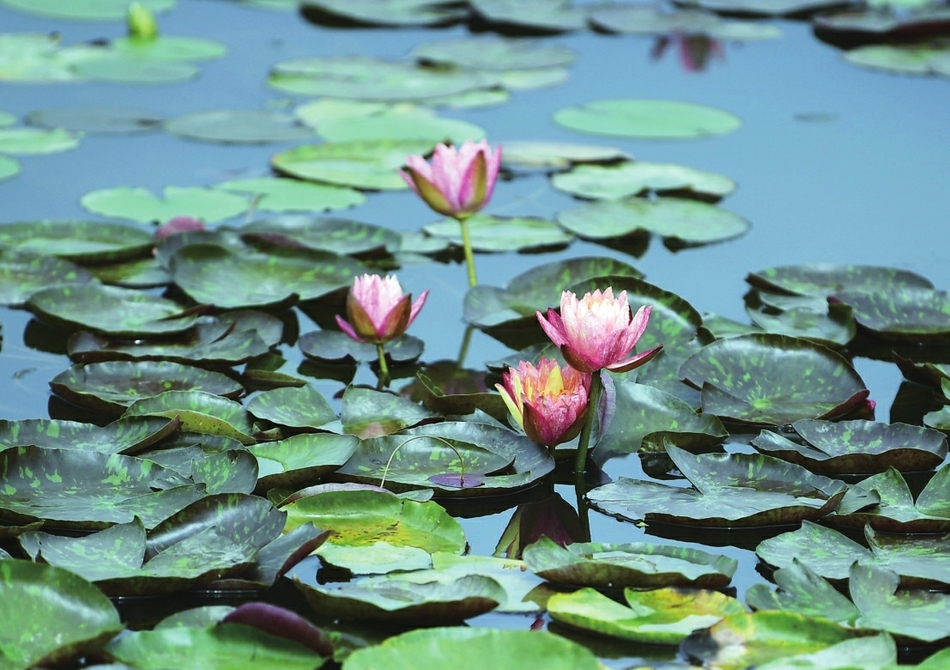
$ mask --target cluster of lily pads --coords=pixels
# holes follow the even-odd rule
[[[420,46],[404,62],[333,56],[278,63],[266,79],[276,91],[324,97],[299,105],[291,116],[256,110],[202,111],[173,119],[112,109],[40,110],[27,121],[60,129],[0,136],[0,152],[16,153],[17,141],[64,149],[97,129],[164,129],[185,138],[229,143],[321,141],[282,150],[271,161],[280,176],[166,190],[162,199],[143,189],[122,187],[87,193],[81,205],[110,220],[13,222],[0,225],[0,303],[23,308],[61,336],[69,366],[49,381],[51,391],[86,418],[0,421],[0,602],[17,602],[20,615],[0,632],[0,658],[13,668],[107,660],[133,667],[319,667],[332,658],[348,670],[370,667],[516,665],[531,657],[541,667],[598,668],[585,633],[679,650],[682,658],[720,668],[788,668],[897,668],[897,646],[944,645],[950,636],[946,534],[950,531],[950,465],[945,465],[950,424],[950,297],[914,272],[867,266],[782,266],[750,273],[746,324],[700,312],[623,261],[597,255],[537,264],[502,286],[478,284],[464,295],[464,321],[516,351],[479,369],[423,360],[424,341],[408,334],[379,344],[355,341],[336,326],[355,276],[460,258],[460,226],[449,219],[410,233],[314,213],[356,206],[377,190],[406,188],[396,169],[442,140],[480,139],[483,128],[437,115],[432,108],[496,104],[519,89],[562,82],[574,54],[534,42],[484,36]],[[642,255],[652,234],[674,249],[728,240],[747,232],[749,223],[714,204],[736,187],[729,177],[680,165],[636,161],[613,147],[521,141],[504,146],[506,179],[544,169],[555,188],[585,201],[551,220],[474,215],[468,221],[475,252],[561,249],[577,237]],[[544,333],[536,314],[559,308],[564,290],[580,295],[607,288],[653,310],[639,349],[664,348],[643,368],[607,374],[590,437],[593,462],[609,471],[613,458],[637,455],[650,478],[621,478],[580,492],[578,511],[550,494],[558,460],[573,455],[577,441],[549,450],[520,431],[491,383],[520,362],[564,358]],[[455,4],[351,1],[303,3],[302,15],[327,25],[442,25],[457,22],[547,33],[586,28],[632,33],[702,32],[720,40],[776,37],[768,25],[729,21],[693,8],[664,12],[632,6],[586,9],[559,2],[478,0]],[[734,132],[740,121],[729,112],[674,101],[602,100],[560,110],[555,122],[576,131],[640,138],[686,138]],[[726,531],[761,530],[755,550],[776,588],[757,583],[740,600],[727,593],[738,564],[728,556],[666,544],[591,542],[587,506],[627,521],[699,534],[711,544]],[[875,422],[869,391],[850,362],[857,355],[889,358],[943,407],[910,424]],[[196,594],[230,595],[249,604],[197,607],[129,631],[111,599]],[[88,78],[86,56],[32,36],[18,36],[14,72]],[[458,517],[517,508],[491,556],[471,555]],[[2,0],[2,4],[55,16],[126,17],[126,3],[88,2]],[[447,626],[496,611],[525,626],[550,620],[550,633]],[[389,365],[398,393],[352,384],[358,363]],[[184,214],[210,225],[156,239],[152,225]],[[165,36],[136,36],[151,44],[135,57],[135,68],[173,44]],[[945,649],[914,667],[931,670],[950,662]],[[342,385],[339,397],[326,398],[310,379]],[[320,582],[310,578],[303,558],[320,556]],[[153,0],[140,5],[161,12],[174,2]],[[285,363],[296,355],[306,359],[294,375]],[[299,333],[301,312],[319,328]]]

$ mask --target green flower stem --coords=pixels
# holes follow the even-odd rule
[[[586,492],[584,473],[576,473],[575,488],[577,500],[577,511],[582,533],[581,537],[577,538],[577,542],[591,542],[591,537],[589,514],[589,509],[586,502],[585,496]]]
[[[471,288],[477,285],[477,279],[474,260],[474,256],[471,241],[470,233],[467,222],[468,216],[460,216],[456,218],[460,223],[465,258],[467,267],[469,284]]]
[[[472,325],[467,325],[465,330],[463,339],[457,358],[457,363],[458,367],[462,368],[469,348],[473,330]]]
[[[592,374],[589,394],[588,411],[588,416],[580,435],[579,440],[574,469],[576,474],[581,475],[586,471],[586,465],[588,453],[593,426],[597,416],[600,399],[603,389],[603,383],[600,376],[603,372],[599,371]]]
[[[390,376],[385,354],[383,343],[376,343],[379,365],[378,386],[379,390],[389,385],[390,381]]]

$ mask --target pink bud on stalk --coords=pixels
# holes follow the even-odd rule
[[[354,279],[354,283],[348,295],[346,306],[349,323],[337,314],[336,320],[340,328],[351,338],[358,341],[380,344],[390,341],[402,335],[417,316],[426,300],[429,290],[424,291],[415,302],[411,304],[411,294],[404,294],[396,276],[391,275],[384,278],[377,275],[365,274]]]

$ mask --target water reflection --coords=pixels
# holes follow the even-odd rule
[[[704,34],[690,34],[676,32],[656,38],[649,56],[654,61],[660,61],[668,50],[674,50],[681,68],[688,72],[700,72],[705,71],[712,60],[725,62],[725,53],[721,41],[712,38]]]

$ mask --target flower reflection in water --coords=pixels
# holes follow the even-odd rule
[[[681,67],[688,72],[700,72],[705,70],[712,59],[725,61],[725,54],[721,42],[703,34],[689,34],[677,32],[669,35],[658,37],[651,51],[651,59],[658,62],[672,44],[676,50]]]

